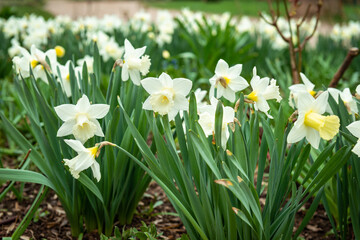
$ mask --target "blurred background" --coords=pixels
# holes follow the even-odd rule
[[[102,0],[0,0],[0,17],[4,18],[8,18],[13,15],[18,16],[22,16],[33,13],[48,18],[58,15],[68,15],[73,18],[88,16],[94,16],[101,17],[105,14],[114,14],[125,19],[130,17],[135,14],[138,10],[143,9],[155,15],[156,9],[168,9],[174,11],[179,11],[183,8],[188,8],[193,11],[201,11],[211,13],[219,13],[228,12],[234,15],[245,16],[258,16],[259,11],[268,11],[268,4],[267,0],[192,0],[172,0],[160,1],[148,0],[136,1]],[[322,19],[332,23],[337,23],[352,20],[356,21],[360,19],[360,0],[323,0],[324,5],[322,11]],[[303,3],[311,2],[315,3],[315,0],[302,0]],[[301,11],[306,11],[303,9],[299,9],[297,14],[302,14]],[[313,13],[316,11],[313,8]]]

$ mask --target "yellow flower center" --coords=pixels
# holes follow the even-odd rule
[[[34,59],[35,60],[30,61],[32,62],[30,63],[32,68],[34,68],[40,63],[38,61]]]
[[[161,102],[164,104],[170,103],[169,102],[169,100],[167,96],[162,96],[162,98]]]
[[[256,92],[252,91],[247,97],[248,99],[253,101],[256,102],[258,101],[258,98]]]
[[[312,90],[308,92],[314,97],[316,95],[316,91]]]
[[[66,79],[68,81],[70,81],[70,78],[69,74],[67,74]]]
[[[326,140],[330,140],[339,132],[340,122],[339,118],[335,115],[325,116],[320,115],[320,114],[310,111],[305,114],[304,124],[307,126],[312,128],[316,130],[320,133],[320,137]]]
[[[88,148],[89,152],[90,150],[90,155],[94,157],[94,159],[98,150],[98,146],[94,146],[96,147]]]
[[[60,58],[64,56],[65,52],[65,49],[61,46],[57,46],[56,45],[55,50],[57,57],[61,57]]]

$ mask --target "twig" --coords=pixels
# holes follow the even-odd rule
[[[346,70],[347,70],[351,63],[354,58],[359,55],[359,49],[355,47],[351,48],[350,48],[347,55],[342,64],[334,76],[331,82],[330,83],[329,87],[336,87],[339,81],[343,75]]]
[[[17,219],[17,216],[11,216],[9,217],[4,219],[0,221],[0,225],[6,224],[12,222]]]
[[[300,43],[299,48],[298,50],[300,51],[304,49],[306,42],[308,42],[314,35],[317,29],[320,17],[320,14],[322,6],[322,0],[319,0],[319,1],[317,5],[317,12],[315,25],[311,34],[305,38],[301,44]]]

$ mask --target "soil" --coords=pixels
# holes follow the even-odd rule
[[[160,239],[175,239],[180,238],[182,234],[186,233],[185,229],[179,217],[167,214],[174,214],[175,211],[165,194],[155,182],[152,182],[139,204],[131,226],[122,226],[118,226],[120,231],[125,227],[125,229],[132,227],[139,229],[143,220],[148,226],[152,223],[155,225],[159,233],[163,233]],[[41,239],[45,238],[49,240],[62,239],[72,239],[71,234],[70,225],[66,218],[65,212],[62,208],[56,194],[52,190],[46,199],[41,205],[34,219],[28,227],[21,238],[25,240],[32,239]],[[30,207],[38,192],[39,186],[34,184],[25,184],[23,197],[23,201],[19,202],[13,193],[9,192],[4,200],[0,202],[0,237],[10,237]],[[95,232],[85,234],[83,239],[99,239],[98,234]],[[148,207],[158,201],[164,202],[152,210]]]
[[[138,230],[141,225],[143,220],[148,226],[152,223],[154,223],[158,231],[164,233],[159,239],[176,239],[181,237],[186,231],[179,217],[168,215],[176,212],[160,187],[154,182],[152,182],[138,206],[133,222],[131,226],[125,226],[125,228],[136,227]],[[70,230],[70,226],[56,194],[52,190],[46,199],[41,205],[35,218],[26,230],[21,239],[27,240],[30,239],[40,239],[45,238],[49,240],[58,239],[72,239]],[[34,184],[25,184],[24,191],[24,200],[19,202],[13,193],[9,192],[4,200],[0,202],[0,236],[10,236],[16,228],[31,205],[33,200],[36,196],[39,186]],[[315,214],[300,236],[305,239],[336,239],[333,233],[331,235],[331,225],[326,215],[324,208],[320,205]],[[304,209],[298,212],[295,224],[294,233],[305,215],[305,208],[309,207],[312,202],[308,202]],[[98,239],[97,232],[85,234],[83,239]],[[151,210],[150,206],[159,201],[164,202]],[[124,226],[118,226],[121,231]],[[355,239],[353,236],[348,239]]]

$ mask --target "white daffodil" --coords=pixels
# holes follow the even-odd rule
[[[359,97],[360,95],[360,83],[356,88],[356,93]]]
[[[99,164],[95,159],[96,156],[99,149],[99,145],[97,145],[91,148],[85,148],[81,142],[77,140],[64,140],[66,144],[67,144],[74,150],[79,154],[75,157],[69,160],[70,159],[64,159],[65,165],[68,166],[71,174],[74,178],[78,179],[79,177],[80,172],[90,167],[93,173],[93,175],[97,180],[99,182],[101,178],[100,166]]]
[[[150,95],[146,100],[143,105],[143,109],[148,110],[152,110],[159,113],[160,115],[164,115],[168,114],[169,120],[173,120],[179,111],[188,109],[188,101],[186,98],[190,91],[193,83],[189,80],[184,78],[177,78],[172,80],[170,76],[166,73],[162,73],[158,78],[149,77],[141,81],[141,84],[144,88]]]
[[[249,86],[246,80],[240,76],[242,69],[242,65],[238,64],[230,68],[228,64],[224,60],[220,59],[216,65],[215,74],[210,80],[211,87],[210,90],[210,97],[214,96],[216,88],[216,98],[219,98],[223,96],[229,101],[234,102],[235,100],[235,93],[244,89]]]
[[[59,77],[58,75],[58,81],[60,81],[63,88],[65,92],[67,97],[71,97],[72,93],[71,92],[71,87],[70,78],[69,67],[71,63],[70,59],[69,61],[66,62],[65,66],[59,64],[58,67],[59,67],[60,75]],[[81,67],[75,67],[75,69],[74,70],[77,81],[78,86],[80,86],[78,76],[79,73],[81,76]]]
[[[298,118],[290,132],[287,139],[288,143],[293,143],[297,142],[301,140],[305,137],[312,146],[317,149],[321,138],[325,140],[330,140],[339,132],[340,121],[337,115],[323,116],[325,112],[328,100],[328,92],[323,92],[316,100],[308,93],[300,93],[298,100]]]
[[[22,58],[14,58],[13,61],[15,65],[17,72],[21,74],[25,78],[30,76],[29,65],[33,72],[35,78],[39,78],[48,84],[47,76],[46,78],[45,68],[48,71],[52,71],[52,69],[56,69],[57,61],[55,49],[51,49],[46,52],[45,53],[35,47],[35,45],[31,45],[31,54],[24,48],[20,47],[20,51],[23,56]],[[46,61],[46,57],[50,60],[51,68]]]
[[[218,102],[219,101],[215,98],[213,96],[210,100],[211,104],[199,108],[199,123],[207,137],[214,134],[215,132],[215,117],[216,109]],[[228,124],[234,121],[235,113],[233,108],[229,107],[224,107],[223,105],[223,120],[221,134],[221,145],[224,150],[226,149],[226,144],[228,139],[230,135],[228,127],[227,128]]]
[[[307,92],[311,94],[313,96],[315,96],[316,92],[314,89],[315,85],[302,73],[300,73],[300,74],[303,84],[296,84],[289,87],[290,92],[289,101],[289,105],[293,108],[295,107],[293,103],[293,99],[295,103],[296,106],[297,104],[298,98],[298,94],[302,92]]]
[[[328,88],[328,90],[327,90],[337,103],[339,103],[339,95],[344,104],[347,108],[349,113],[357,113],[358,111],[357,104],[352,95],[349,88],[345,88],[342,92],[339,90],[335,88]],[[331,114],[333,113],[329,104],[328,105],[326,111]]]
[[[276,99],[278,103],[282,99],[280,95],[279,88],[276,84],[276,80],[275,79],[271,79],[271,81],[268,77],[262,78],[261,78],[257,75],[256,68],[255,66],[253,69],[253,77],[251,80],[250,84],[253,90],[247,97],[250,100],[254,102],[255,111],[256,110],[258,110],[263,112],[270,118],[274,118],[268,114],[268,112],[270,108],[266,100],[275,99]],[[270,81],[270,86],[269,84]]]
[[[110,106],[105,104],[95,104],[91,105],[87,96],[83,95],[78,101],[76,105],[70,104],[65,104],[55,107],[55,111],[59,117],[64,123],[59,129],[57,133],[58,137],[66,136],[72,134],[73,134],[75,138],[83,143],[85,143],[87,140],[95,135],[102,137],[104,137],[104,134],[98,121],[96,120],[103,118],[108,112]]]
[[[352,134],[356,137],[358,138],[358,140],[356,144],[352,150],[359,158],[360,156],[360,121],[355,121],[347,126],[347,128],[350,132]]]
[[[147,55],[141,56],[145,53],[146,47],[146,46],[139,48],[135,49],[130,42],[126,39],[125,40],[125,51],[123,64],[122,69],[122,79],[123,81],[127,81],[129,79],[129,75],[135,85],[140,85],[140,79],[141,81],[140,72],[142,76],[146,75],[149,71],[150,65],[151,65],[149,56]]]

